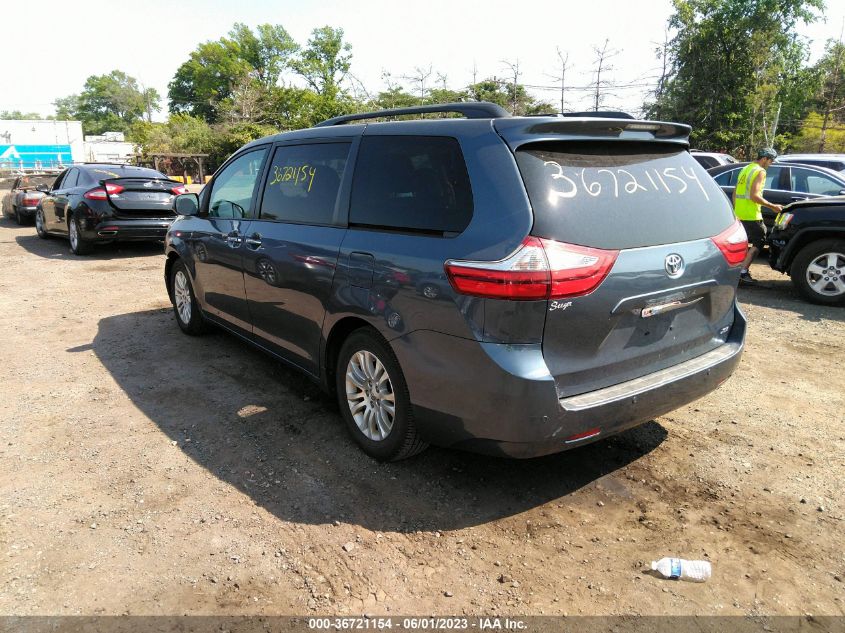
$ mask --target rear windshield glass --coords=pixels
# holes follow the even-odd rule
[[[159,171],[147,168],[131,166],[104,166],[96,165],[94,166],[87,166],[83,171],[88,177],[90,181],[98,182],[102,180],[117,178],[168,178]]]
[[[688,241],[716,235],[728,227],[733,220],[733,213],[725,195],[702,167],[684,150],[676,146],[652,143],[600,142],[591,141],[532,144],[518,150],[516,156],[535,214],[533,235],[570,243],[609,249],[622,249]]]

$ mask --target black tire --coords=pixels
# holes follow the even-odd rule
[[[336,392],[340,411],[353,438],[363,451],[372,457],[381,461],[396,461],[410,457],[424,450],[429,445],[419,437],[413,417],[407,385],[402,370],[391,348],[375,330],[367,328],[354,331],[346,340],[340,350],[336,370]],[[353,356],[358,361],[374,357],[386,372],[387,381],[368,380],[371,376],[366,373],[356,374],[361,376],[360,396],[351,400],[347,395],[347,375]],[[392,394],[394,411],[392,421],[386,433],[380,421],[385,422],[385,415]],[[351,395],[355,394],[356,384],[350,380]],[[358,409],[358,422],[352,412],[353,407]],[[381,390],[373,385],[377,382],[381,383]],[[367,435],[361,427],[367,427]],[[379,433],[382,437],[374,438]]]
[[[175,317],[178,325],[184,333],[193,336],[199,335],[205,332],[208,328],[193,290],[190,276],[182,260],[176,260],[171,269],[169,283]],[[183,308],[184,304],[188,307],[187,312]]]
[[[13,213],[15,221],[18,225],[24,225],[24,220],[22,216],[21,216],[18,208],[14,206],[13,211]]]
[[[36,231],[37,235],[42,239],[48,239],[51,237],[44,227],[45,223],[44,220],[43,209],[39,207],[36,211],[35,223]]]
[[[837,239],[823,239],[811,243],[803,247],[796,256],[790,268],[790,274],[793,285],[804,298],[813,303],[825,305],[842,305],[845,301],[845,240]]]
[[[72,216],[68,224],[68,234],[70,242],[71,251],[78,256],[83,256],[89,254],[93,247],[92,243],[83,237],[78,219]]]

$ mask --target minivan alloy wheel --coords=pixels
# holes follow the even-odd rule
[[[174,298],[177,310],[183,323],[189,324],[191,320],[191,297],[189,285],[185,273],[181,270],[176,272],[174,280]]]
[[[805,273],[807,282],[812,289],[821,295],[832,297],[841,296],[845,291],[845,257],[845,253],[827,252],[818,255],[807,267]]]
[[[392,429],[396,410],[395,397],[389,374],[380,360],[369,351],[362,350],[355,353],[349,360],[346,371],[346,397],[350,412],[357,426],[366,437],[373,441],[381,441],[387,438]]]

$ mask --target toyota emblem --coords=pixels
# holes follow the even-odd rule
[[[684,273],[685,266],[683,258],[679,254],[673,253],[666,256],[664,264],[664,267],[668,276],[674,279],[679,277]]]

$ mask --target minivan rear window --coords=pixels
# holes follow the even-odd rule
[[[610,249],[624,249],[695,240],[720,234],[733,220],[733,213],[726,197],[710,176],[682,147],[660,143],[575,141],[531,144],[517,150],[516,156],[534,211],[533,235],[579,245]]]

